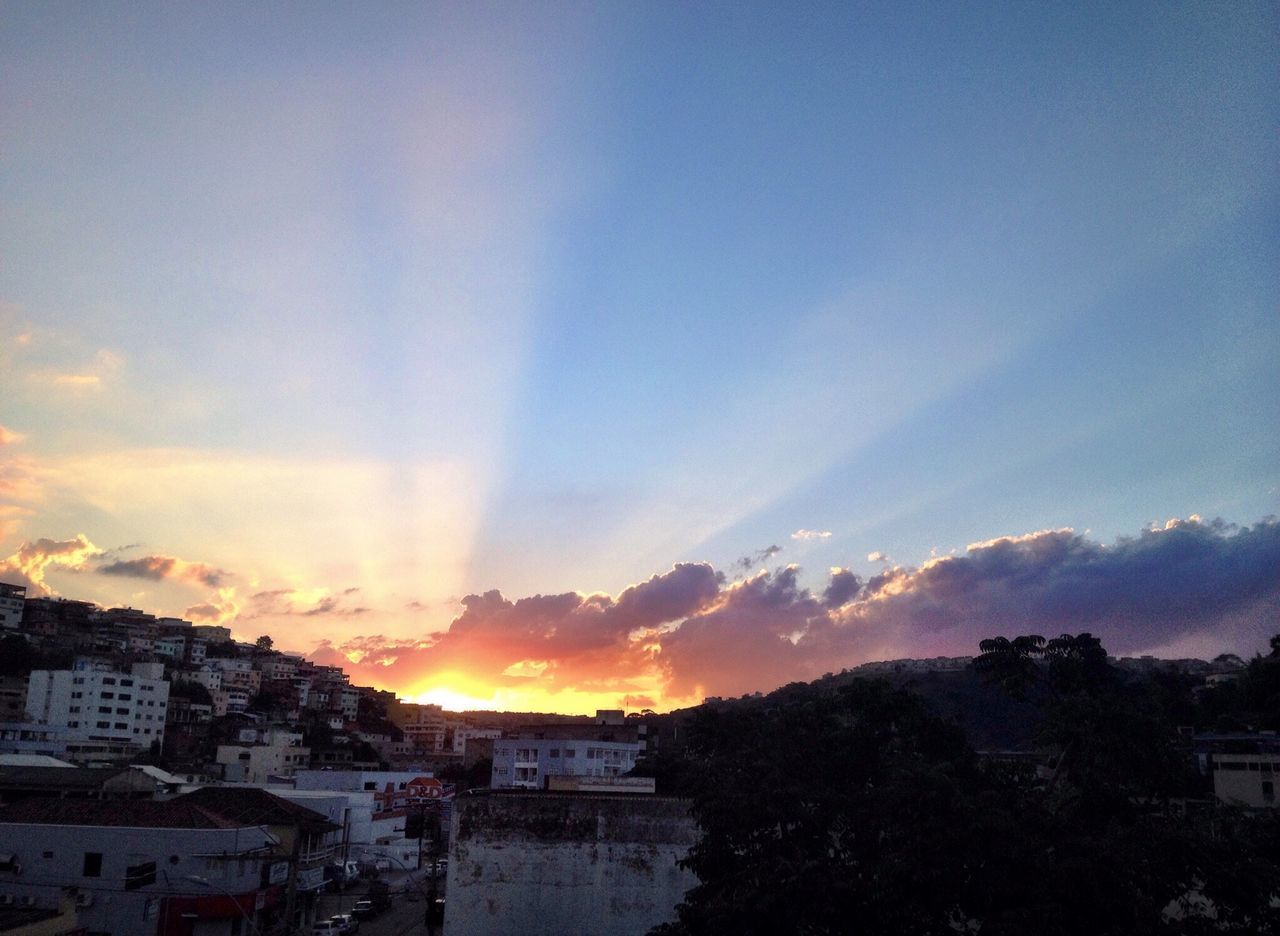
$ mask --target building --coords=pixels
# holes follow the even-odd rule
[[[6,807],[0,814],[0,838],[6,842],[11,864],[0,866],[0,895],[27,906],[55,908],[62,893],[74,888],[80,922],[87,932],[122,934],[156,933],[160,936],[238,936],[281,928],[309,928],[315,904],[306,883],[323,881],[322,864],[334,854],[334,846],[323,841],[338,828],[315,813],[258,790],[218,790],[210,788],[168,800],[110,800],[32,799]]]
[[[66,728],[69,754],[78,759],[126,757],[163,741],[168,701],[169,684],[155,675],[158,664],[134,664],[130,673],[103,670],[91,664],[82,664],[78,669],[57,671],[37,670],[30,674],[27,697],[27,714],[29,721]]]
[[[68,730],[64,726],[45,724],[27,721],[0,721],[0,754],[18,754],[43,755],[59,758],[66,757],[68,749]]]
[[[606,742],[602,741],[520,738],[494,741],[491,787],[495,789],[546,789],[548,776],[559,775],[614,777],[629,773],[634,767],[640,750],[638,742]]]
[[[437,705],[409,703],[397,701],[388,705],[386,718],[403,731],[406,740],[413,744],[416,750],[422,752],[443,752],[447,725],[442,706]]]
[[[215,761],[223,766],[223,778],[230,782],[245,782],[264,785],[275,779],[292,777],[298,770],[306,768],[310,760],[310,749],[302,745],[303,733],[273,727],[259,735],[252,729],[246,729],[257,736],[247,743],[218,745]]]
[[[210,643],[228,643],[232,641],[230,629],[224,626],[216,625],[192,625],[192,635],[203,639]]]
[[[467,747],[468,741],[481,740],[494,740],[502,738],[502,730],[494,728],[456,727],[453,732],[451,745],[453,753],[464,757],[468,754]]]
[[[21,721],[25,719],[26,705],[26,698],[29,679],[27,675],[0,676],[0,722],[7,721]]]
[[[7,631],[17,631],[22,627],[25,605],[26,587],[14,584],[0,583],[0,632]]]

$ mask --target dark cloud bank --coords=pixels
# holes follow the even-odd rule
[[[1271,517],[1249,528],[1191,518],[1106,545],[1069,530],[1045,531],[972,545],[961,554],[935,559],[918,568],[891,567],[864,581],[849,570],[833,570],[823,589],[816,593],[800,585],[799,569],[789,566],[730,583],[707,563],[685,563],[613,596],[569,593],[509,600],[496,591],[464,598],[464,609],[447,630],[412,643],[363,637],[342,648],[322,647],[318,656],[340,658],[339,649],[358,649],[381,662],[379,683],[398,685],[460,667],[498,684],[537,677],[546,688],[571,687],[632,693],[637,676],[658,673],[669,697],[761,691],[871,659],[972,654],[981,638],[999,634],[1094,631],[1115,654],[1155,651],[1213,654],[1223,651],[1253,652],[1280,628],[1280,525]],[[539,676],[503,674],[520,661],[537,661]]]

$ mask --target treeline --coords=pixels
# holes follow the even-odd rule
[[[655,936],[706,934],[1037,934],[1280,933],[1280,826],[1274,810],[1252,815],[1213,802],[1178,725],[1264,727],[1275,725],[1280,675],[1280,642],[1273,641],[1273,654],[1254,660],[1234,684],[1192,694],[1192,682],[1167,673],[1138,678],[1112,667],[1098,639],[1084,635],[984,640],[971,677],[1026,716],[1027,742],[1045,755],[1029,759],[981,757],[961,726],[909,688],[869,679],[791,685],[762,699],[699,709],[685,725],[687,745],[680,757],[665,756],[656,765],[662,787],[688,795],[705,835],[686,861],[700,881],[678,909],[678,921],[654,930]]]

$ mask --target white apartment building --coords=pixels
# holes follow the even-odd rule
[[[611,742],[581,739],[574,740],[521,738],[495,741],[491,782],[492,789],[545,789],[549,776],[620,777],[634,768],[640,749],[637,742]]]
[[[130,673],[108,672],[88,667],[62,671],[35,670],[30,675],[26,707],[28,718],[39,723],[65,727],[68,741],[86,741],[117,745],[134,745],[144,748],[163,739],[168,704],[169,684],[160,678],[154,678],[154,666],[136,663]]]
[[[223,688],[223,676],[222,671],[206,664],[198,670],[181,673],[181,679],[198,683],[204,686],[211,694]]]
[[[302,745],[303,737],[302,733],[279,729],[270,729],[262,734],[262,743],[252,744],[218,745],[216,761],[223,766],[225,780],[232,781],[242,781],[257,784],[266,784],[274,777],[292,777],[297,770],[308,767],[310,759],[310,749]]]

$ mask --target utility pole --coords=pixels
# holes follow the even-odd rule
[[[433,803],[432,816],[431,856],[432,864],[428,887],[426,915],[425,923],[427,936],[436,936],[436,924],[435,913],[438,896],[438,866],[441,835],[439,801]],[[425,822],[422,833],[426,833]],[[420,841],[420,858],[421,856],[421,839]]]
[[[295,932],[293,919],[296,901],[302,834],[301,823],[296,823],[294,829],[292,851],[289,861],[289,869],[287,882],[284,921],[285,925],[284,931],[287,935]]]

